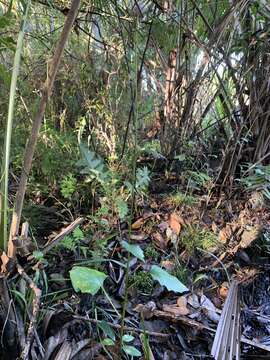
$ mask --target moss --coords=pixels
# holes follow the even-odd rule
[[[150,244],[150,245],[147,246],[144,251],[145,257],[152,260],[157,261],[159,256],[159,255],[158,251],[154,248],[154,246]]]
[[[168,196],[168,200],[170,204],[176,207],[185,206],[192,207],[197,204],[197,199],[194,197],[190,195],[185,194],[180,192],[177,192]]]
[[[150,273],[143,271],[139,271],[130,277],[130,286],[132,286],[139,291],[143,292],[145,294],[151,294],[153,290],[154,286],[154,281],[151,276]]]
[[[218,239],[216,235],[212,232],[207,229],[202,228],[198,225],[188,225],[181,234],[180,237],[180,244],[190,253],[192,253],[195,249],[196,248],[200,248],[205,250],[209,250],[216,246],[218,243]]]

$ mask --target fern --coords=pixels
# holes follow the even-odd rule
[[[77,181],[75,177],[74,178],[72,174],[68,174],[70,175],[65,176],[61,182],[60,186],[60,190],[63,197],[67,199],[70,199],[75,191],[77,186]]]
[[[136,174],[136,180],[135,189],[137,193],[145,193],[149,185],[150,181],[150,173],[148,168],[146,167],[142,167],[144,168],[138,168]],[[132,191],[132,184],[128,181],[126,181],[125,184],[130,192]]]
[[[68,250],[73,251],[78,247],[80,243],[84,238],[85,237],[81,229],[79,227],[75,229],[71,235],[64,237],[64,238],[60,243],[59,245]]]
[[[91,181],[95,180],[102,184],[108,180],[109,176],[110,173],[103,160],[94,152],[89,150],[85,145],[81,144],[80,145],[80,149],[82,157],[82,159],[77,162],[77,165],[83,169],[79,173],[88,175],[87,182],[91,182]]]
[[[116,209],[118,213],[120,219],[122,220],[127,216],[128,212],[128,206],[126,202],[127,201],[125,201],[119,197],[119,198],[116,199]]]
[[[252,173],[246,177],[240,180],[248,189],[248,190],[255,191],[260,191],[269,201],[270,199],[270,165],[266,166],[261,165],[257,165],[254,169]]]
[[[149,185],[150,181],[150,173],[148,168],[146,167],[142,167],[144,168],[138,168],[136,174],[136,190],[139,191],[146,191]]]

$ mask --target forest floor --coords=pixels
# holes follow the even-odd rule
[[[39,259],[37,255],[25,264],[25,271],[33,277],[42,291],[39,307],[38,325],[31,348],[31,359],[127,359],[133,356],[142,359],[159,360],[211,358],[210,354],[216,330],[233,280],[238,282],[241,319],[241,358],[267,358],[270,350],[270,267],[269,262],[270,240],[270,211],[257,193],[246,199],[238,194],[229,199],[222,196],[195,194],[189,195],[181,193],[170,180],[155,179],[151,185],[148,195],[141,198],[136,205],[135,215],[130,227],[116,217],[101,216],[98,222],[86,217],[78,229],[60,242],[56,235],[50,236],[47,245],[48,252]],[[106,292],[100,290],[96,295],[76,293],[71,285],[69,272],[74,265],[90,267],[103,272],[107,275],[104,285]],[[179,279],[189,289],[181,294],[169,291],[149,275],[151,265],[158,265]],[[123,240],[140,246],[144,253],[145,262],[129,254],[121,244]],[[120,352],[120,331],[125,335],[126,352]],[[126,298],[125,323],[120,322]],[[129,269],[128,281],[124,278],[127,265]],[[89,227],[93,236],[86,236]],[[47,229],[49,234],[51,228],[48,222]]]

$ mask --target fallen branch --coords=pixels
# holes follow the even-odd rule
[[[188,326],[195,327],[199,329],[200,330],[206,330],[214,334],[216,333],[216,329],[211,328],[201,323],[191,319],[185,316],[177,315],[167,312],[158,310],[154,310],[153,313],[154,316],[165,319],[165,320],[169,320],[173,322],[180,322]],[[270,352],[270,347],[245,338],[245,337],[241,336],[241,342],[248,345]]]
[[[35,335],[35,326],[37,321],[37,317],[39,310],[40,304],[40,300],[42,292],[41,291],[33,281],[26,273],[22,267],[18,264],[17,265],[17,271],[28,284],[29,286],[33,291],[35,296],[32,303],[33,306],[32,313],[30,316],[30,322],[28,328],[25,345],[24,349],[22,351],[21,358],[24,360],[28,360],[29,356],[30,349],[33,339]]]
[[[83,218],[77,218],[77,219],[60,232],[58,235],[47,244],[44,246],[42,250],[43,254],[45,254],[55,246],[66,236],[73,232],[75,228],[79,226],[84,220]]]

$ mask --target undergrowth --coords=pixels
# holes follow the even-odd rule
[[[218,244],[218,239],[216,235],[211,231],[207,229],[202,228],[198,225],[186,225],[186,226],[182,232],[181,231],[179,245],[189,252],[189,253],[193,253],[196,248],[200,248],[204,250],[210,250],[217,246]]]
[[[181,206],[185,206],[192,207],[196,205],[198,201],[194,196],[182,193],[183,192],[176,192],[172,194],[170,194],[167,198],[167,200],[170,204],[176,208],[180,207]]]
[[[138,271],[129,278],[129,286],[132,287],[141,292],[148,295],[151,294],[154,288],[154,281],[149,272],[142,271]]]

